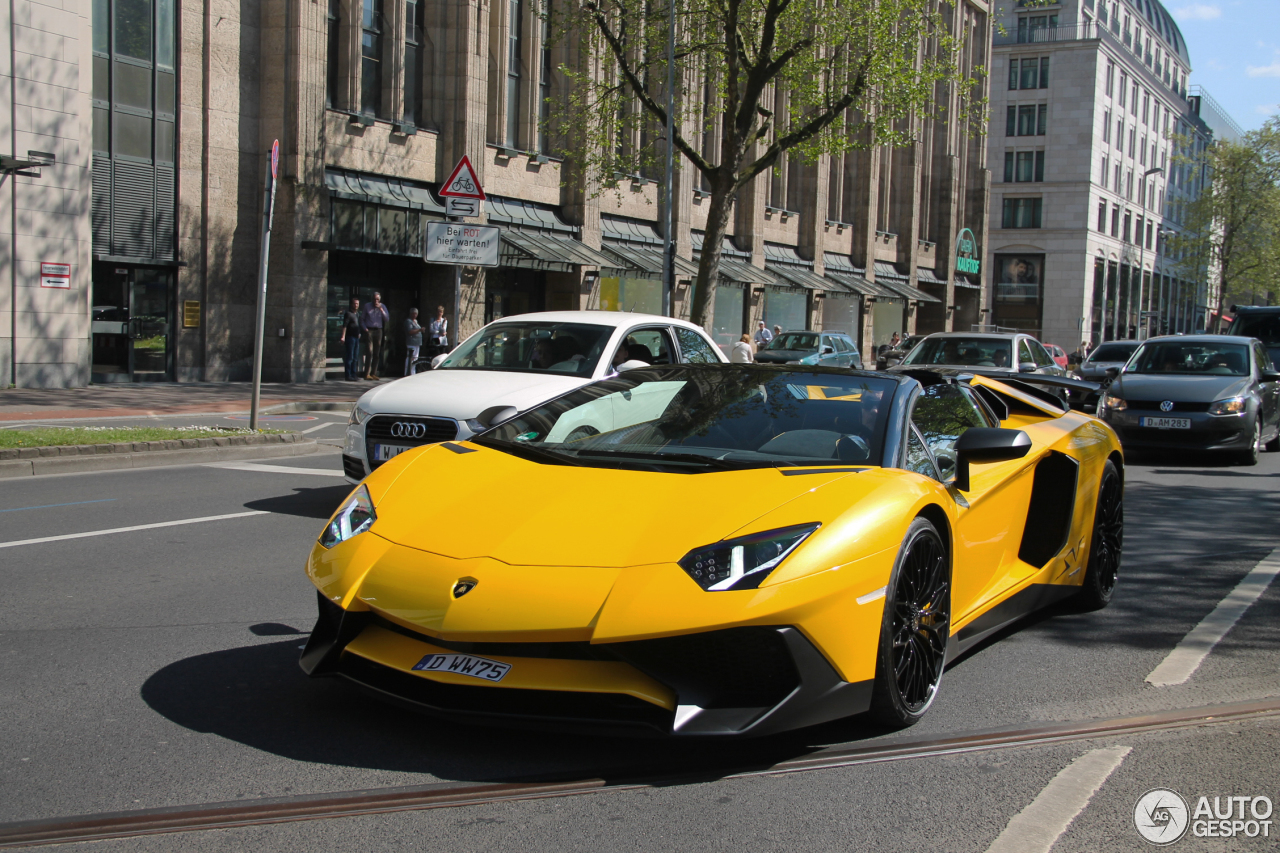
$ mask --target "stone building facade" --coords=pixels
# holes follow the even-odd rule
[[[986,256],[992,277],[992,325],[1023,330],[1072,351],[1081,340],[1099,341],[1202,328],[1206,295],[1203,274],[1165,253],[1167,233],[1182,230],[1182,206],[1202,190],[1206,176],[1179,162],[1178,155],[1192,155],[1211,143],[1213,133],[1198,115],[1200,100],[1187,92],[1190,60],[1183,37],[1167,11],[1155,0],[1066,0],[1030,8],[1020,2],[1000,13],[1003,32],[994,38],[989,146],[994,175],[991,234]]]
[[[441,304],[466,336],[494,318],[534,310],[615,308],[661,312],[661,193],[651,176],[630,176],[616,193],[593,194],[582,172],[557,157],[546,133],[566,92],[559,68],[584,61],[549,38],[534,0],[312,0],[93,0],[89,19],[79,18],[78,99],[63,98],[82,137],[63,161],[80,169],[77,228],[85,248],[77,266],[79,300],[67,327],[69,373],[32,378],[28,384],[161,380],[241,380],[249,378],[268,151],[277,139],[282,152],[270,250],[264,380],[306,382],[341,377],[338,314],[351,298],[381,293],[392,315],[392,333],[379,375],[400,374],[401,324],[411,306],[428,316]],[[952,123],[919,120],[919,142],[908,149],[867,149],[844,157],[781,164],[737,199],[710,331],[725,346],[759,319],[787,328],[840,329],[859,340],[865,361],[894,332],[966,329],[987,321],[983,262],[990,183],[985,140]],[[454,269],[422,260],[427,223],[444,219],[438,185],[464,153],[476,167],[489,198],[484,218],[503,229],[499,267],[464,269],[459,303],[454,306]],[[686,317],[707,198],[691,170],[678,168],[674,196],[678,260],[671,312]],[[941,5],[954,32],[966,38],[960,66],[976,78],[991,61],[987,4],[978,0]],[[958,95],[942,92],[952,115]]]

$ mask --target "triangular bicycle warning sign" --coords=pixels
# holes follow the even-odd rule
[[[461,159],[444,184],[438,194],[443,197],[465,198],[485,200],[486,197],[475,171],[467,156],[463,155]]]

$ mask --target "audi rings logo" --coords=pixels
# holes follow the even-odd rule
[[[1175,405],[1173,401],[1166,400],[1160,403],[1159,407],[1162,412],[1168,412],[1172,411]]]
[[[1187,831],[1189,824],[1190,812],[1186,802],[1178,793],[1168,789],[1156,788],[1143,795],[1135,805],[1134,814],[1135,826],[1144,839],[1158,846],[1169,845],[1181,839]]]
[[[401,421],[393,423],[390,429],[390,436],[398,438],[412,438],[419,439],[425,436],[427,428],[425,424],[418,422],[407,422]]]

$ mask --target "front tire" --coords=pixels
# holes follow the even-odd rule
[[[1248,449],[1241,451],[1238,457],[1238,464],[1244,466],[1253,466],[1258,463],[1261,444],[1261,423],[1260,418],[1255,418],[1255,422],[1253,430],[1250,444]]]
[[[950,622],[951,565],[947,545],[932,523],[918,516],[907,530],[887,588],[870,712],[879,723],[896,728],[904,728],[920,721],[934,701],[945,664]]]
[[[1109,460],[1105,463],[1101,480],[1087,566],[1078,598],[1080,605],[1087,610],[1102,609],[1109,604],[1117,582],[1123,548],[1123,485],[1114,462]]]

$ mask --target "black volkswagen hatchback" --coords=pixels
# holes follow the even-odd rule
[[[1275,371],[1266,348],[1258,339],[1217,335],[1157,337],[1144,342],[1103,396],[1098,414],[1116,429],[1126,450],[1200,450],[1231,453],[1241,464],[1255,464],[1260,450],[1280,451],[1280,372]]]

